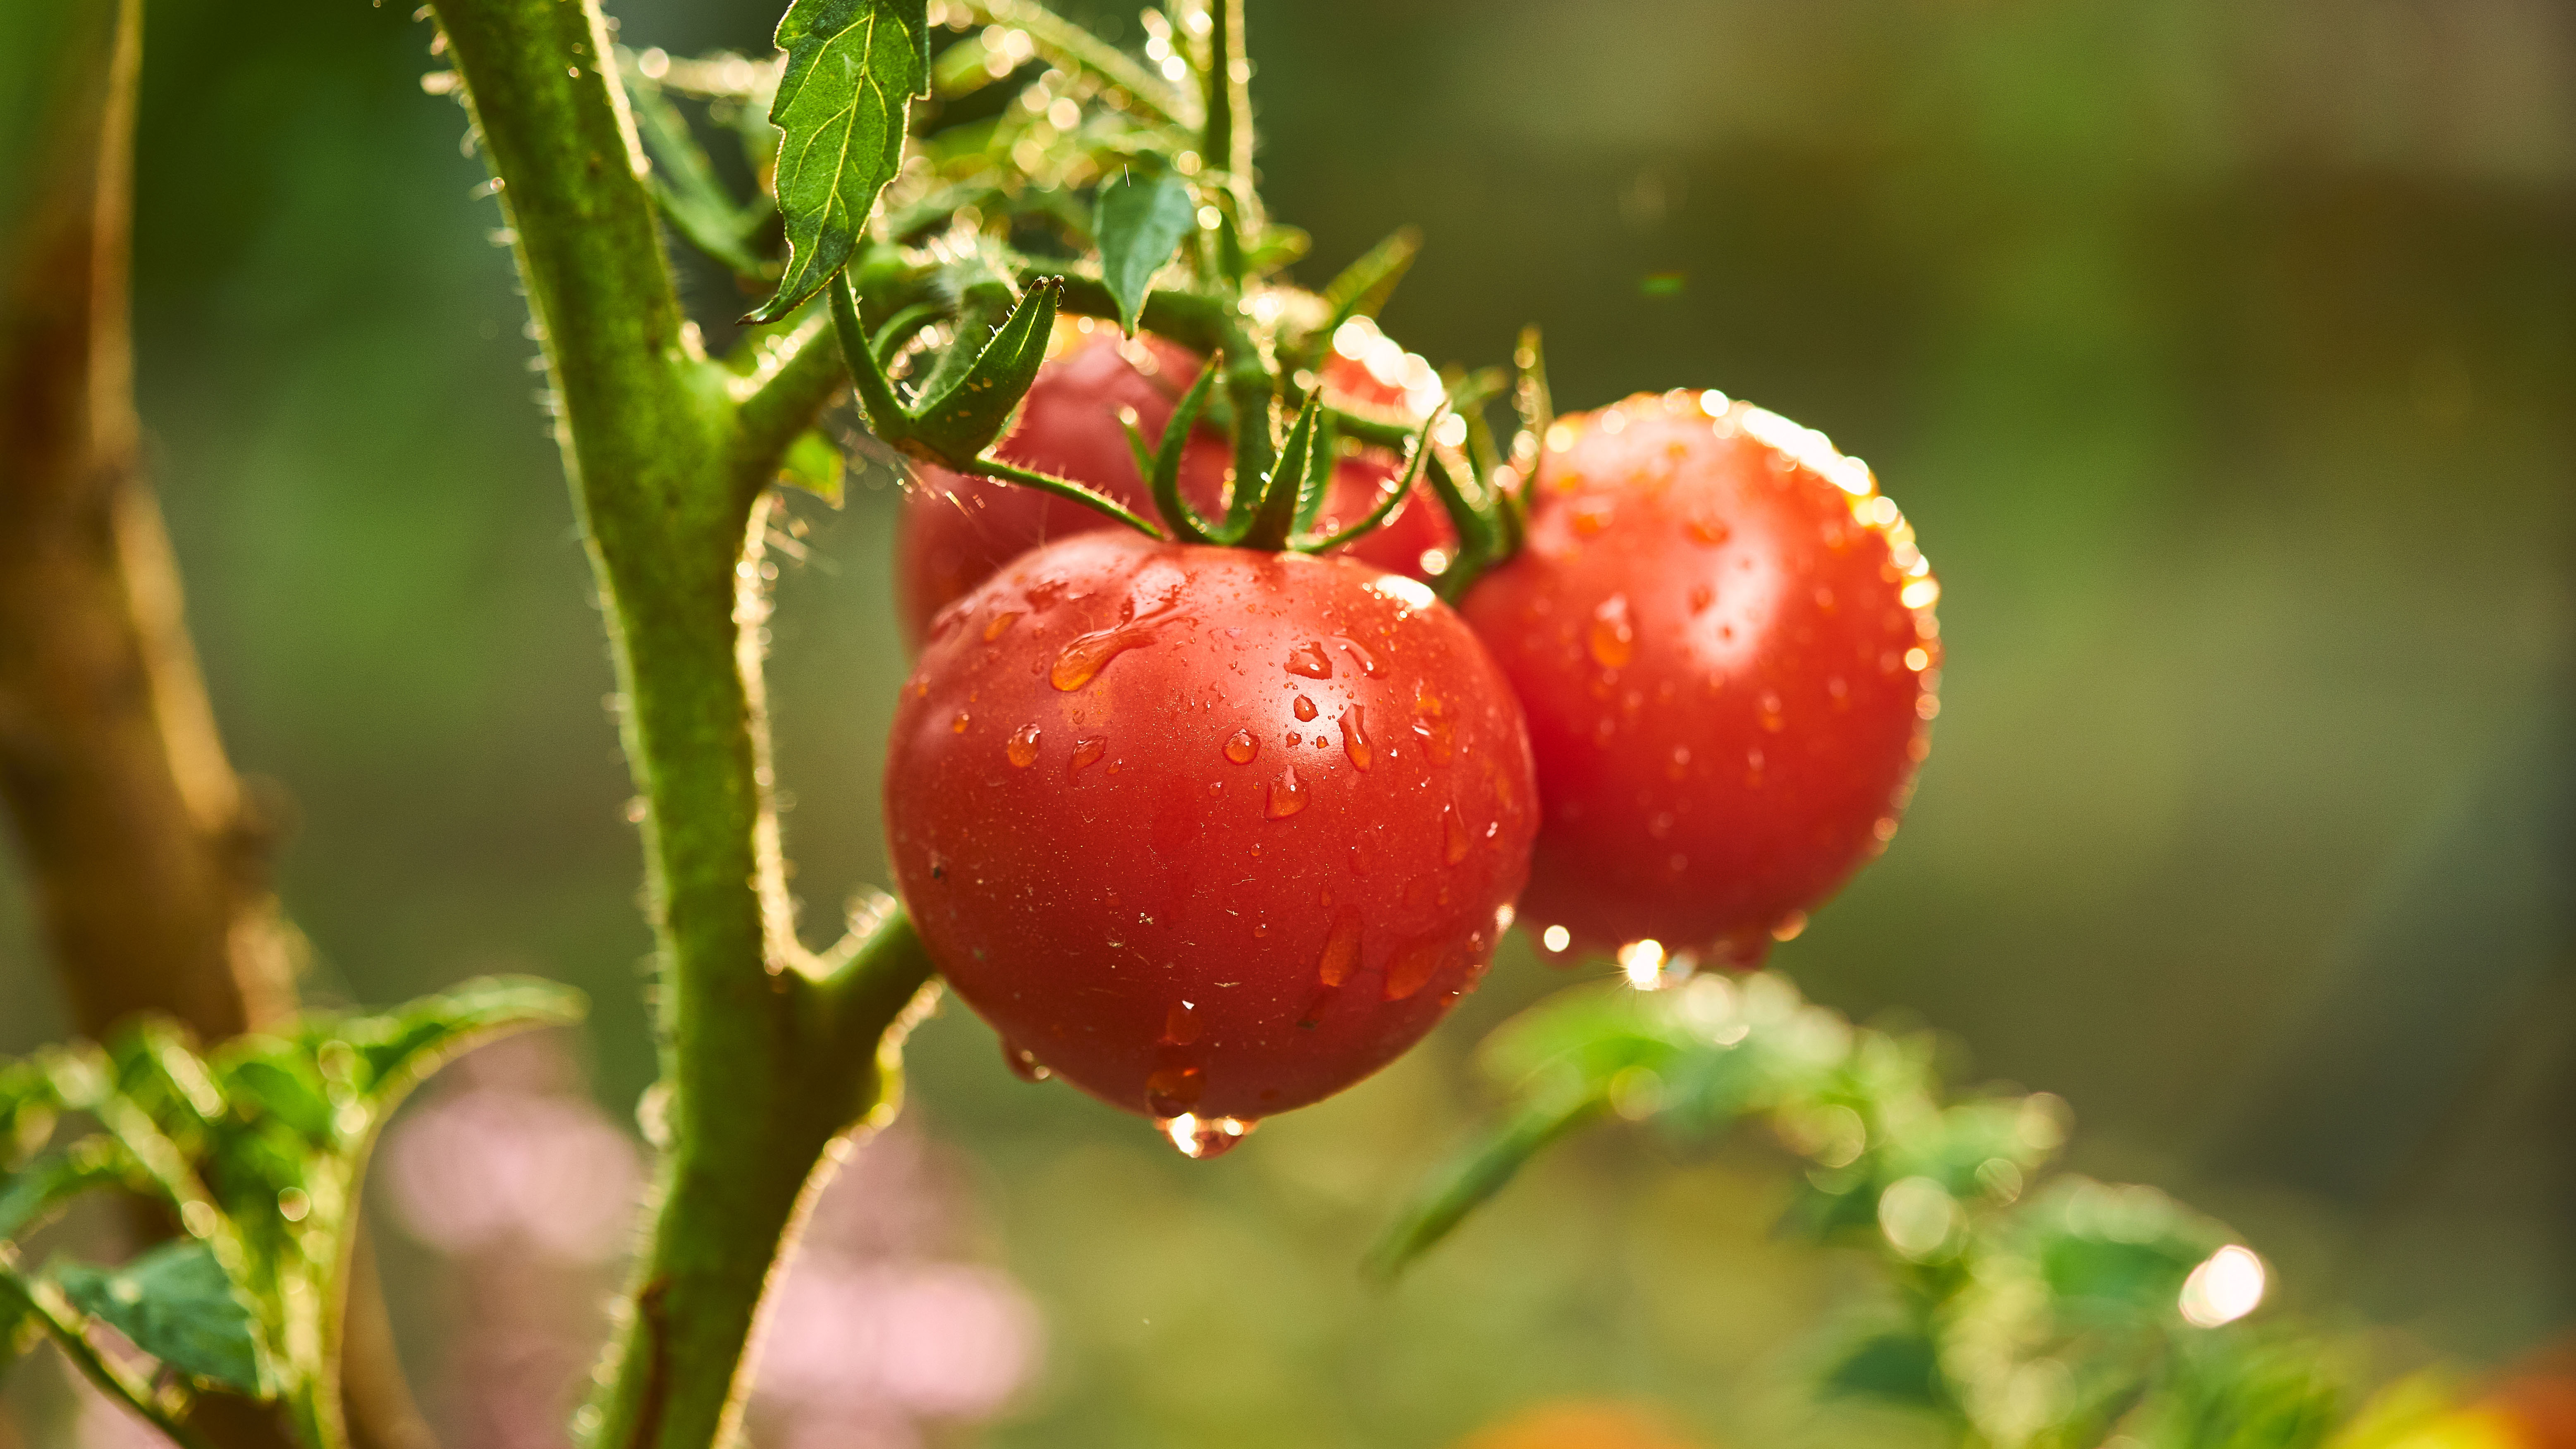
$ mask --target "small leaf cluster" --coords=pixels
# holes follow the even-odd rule
[[[2302,1449],[2324,1443],[2347,1412],[2352,1373],[2340,1348],[2292,1332],[2231,1320],[2202,1326],[2186,1318],[2187,1285],[2222,1252],[2245,1254],[2225,1227],[2152,1190],[2046,1173],[2067,1132],[2065,1105],[2049,1094],[1955,1094],[1945,1090],[1932,1041],[1862,1028],[1801,998],[1785,979],[1767,972],[1733,980],[1709,974],[1662,992],[1612,986],[1564,991],[1508,1024],[1483,1045],[1481,1067],[1508,1095],[1506,1114],[1442,1169],[1376,1248],[1372,1268],[1391,1276],[1435,1244],[1547,1146],[1583,1126],[1613,1118],[1648,1123],[1680,1143],[1704,1142],[1757,1118],[1807,1166],[1784,1216],[1783,1230],[1865,1249],[1883,1260],[1891,1293],[1880,1310],[1846,1327],[1818,1383],[1819,1393],[1915,1411],[1950,1426],[1959,1442],[2013,1449],[2090,1449],[2120,1435],[2152,1449]]]
[[[375,1135],[404,1095],[442,1061],[495,1034],[578,1018],[579,997],[551,983],[493,978],[371,1017],[310,1013],[277,1034],[240,1037],[202,1053],[170,1022],[143,1019],[102,1044],[62,1047],[0,1065],[0,1363],[49,1337],[95,1385],[185,1445],[203,1442],[189,1421],[199,1398],[220,1392],[284,1406],[304,1443],[326,1449],[343,1443],[337,1373],[341,1311],[358,1188]],[[175,1235],[117,1268],[61,1259],[31,1268],[24,1245],[75,1198],[103,1188],[139,1195],[166,1214]]]
[[[1339,329],[1375,317],[1419,251],[1418,235],[1401,230],[1315,293],[1284,284],[1277,274],[1308,249],[1304,233],[1268,221],[1251,176],[1250,106],[1237,3],[1221,0],[1146,11],[1144,55],[1126,53],[1029,0],[794,0],[778,30],[778,61],[625,55],[623,67],[666,217],[694,245],[772,295],[746,321],[781,326],[826,297],[870,433],[921,462],[1059,494],[1154,535],[1270,549],[1335,547],[1384,522],[1424,478],[1459,530],[1460,556],[1441,586],[1452,597],[1519,546],[1517,482],[1533,468],[1545,420],[1534,339],[1524,342],[1516,401],[1522,425],[1506,460],[1482,414],[1511,385],[1498,370],[1451,377],[1450,407],[1466,426],[1428,448],[1428,422],[1326,405],[1319,379]],[[1048,353],[1059,312],[1160,334],[1210,357],[1218,384],[1176,426],[1206,425],[1232,435],[1235,481],[1222,519],[1210,523],[1156,491],[1160,526],[1077,481],[1017,467],[992,452]],[[1355,445],[1411,451],[1414,470],[1357,525],[1325,541],[1310,532],[1334,458]],[[743,134],[765,194],[742,202],[726,194],[671,94],[697,97]],[[1006,81],[1017,89],[996,111],[951,118],[975,94]]]

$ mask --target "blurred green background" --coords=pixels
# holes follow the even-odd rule
[[[1972,1072],[2063,1093],[2078,1109],[2077,1167],[2168,1187],[2246,1230],[2297,1305],[2379,1326],[2388,1359],[2507,1360],[2576,1319],[2576,997],[2569,916],[2576,800],[2576,14],[2544,0],[1612,0],[1253,3],[1266,196],[1317,239],[1310,283],[1408,219],[1429,243],[1386,323],[1432,360],[1500,361],[1522,322],[1544,326],[1560,405],[1712,385],[1820,428],[1874,465],[1943,576],[1944,710],[1919,798],[1897,845],[1775,959],[1813,995],[1860,1016],[1937,1025]],[[277,0],[257,6],[155,5],[147,40],[136,277],[142,406],[214,694],[236,760],[294,802],[283,894],[315,948],[314,996],[383,1003],[496,968],[554,974],[592,992],[591,1078],[621,1120],[650,1077],[629,789],[603,700],[612,685],[508,265],[456,105],[421,92],[431,31],[400,4]],[[1651,1401],[1710,1444],[1842,1443],[1899,1429],[1807,1403],[1813,1330],[1867,1295],[1857,1264],[1769,1237],[1788,1169],[1757,1142],[1694,1157],[1610,1131],[1550,1158],[1393,1294],[1364,1290],[1354,1266],[1368,1235],[1479,1104],[1463,1059],[1484,1029],[1561,981],[1517,947],[1424,1051],[1214,1164],[1184,1163],[1138,1122],[1009,1076],[986,1029],[953,1008],[915,1039],[911,1112],[964,1160],[990,1253],[1036,1295],[1049,1338],[1045,1373],[986,1437],[999,1446],[1436,1446],[1531,1401],[1572,1394]],[[901,661],[888,608],[893,478],[871,472],[838,514],[801,498],[814,556],[784,577],[774,678],[791,847],[813,921],[883,874],[877,771]],[[14,874],[0,867],[0,1052],[54,1038],[62,1022]],[[776,13],[766,0],[640,1],[620,8],[628,44],[758,50]],[[451,1335],[432,1254],[388,1245],[406,1349],[432,1384]],[[743,301],[703,268],[690,291],[713,336]]]

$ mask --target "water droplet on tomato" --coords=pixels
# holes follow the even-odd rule
[[[1000,1045],[1006,1062],[1015,1076],[1026,1082],[1039,1083],[1050,1079],[1053,1074],[1032,1052],[1004,1038]]]
[[[1446,862],[1453,866],[1462,862],[1469,852],[1472,842],[1471,834],[1461,815],[1454,806],[1444,805],[1442,815],[1445,838],[1444,855]]]
[[[1446,718],[1443,702],[1436,696],[1417,689],[1413,732],[1423,740],[1426,751],[1434,764],[1449,764],[1454,756],[1454,739],[1452,727]]]
[[[1321,680],[1333,678],[1332,664],[1321,644],[1310,641],[1292,650],[1285,665],[1290,673],[1304,677]]]
[[[1365,731],[1362,706],[1352,705],[1346,709],[1340,720],[1340,725],[1345,753],[1355,767],[1363,771],[1370,770],[1374,760],[1374,751]]]
[[[1034,722],[1023,726],[1010,737],[1006,744],[1006,756],[1010,764],[1017,768],[1027,768],[1036,761],[1041,733],[1039,728]]]
[[[1372,678],[1381,677],[1382,670],[1373,657],[1363,646],[1346,636],[1336,636],[1332,641],[1345,650],[1359,666],[1365,676]]]
[[[966,731],[970,723],[970,716],[967,711],[961,710],[954,715],[951,727],[952,733],[961,734]]]
[[[1146,1087],[1146,1106],[1153,1117],[1169,1119],[1189,1113],[1197,1104],[1205,1088],[1205,1068],[1195,1063],[1164,1065],[1148,1076]]]
[[[1292,765],[1283,769],[1281,775],[1271,783],[1267,808],[1268,817],[1274,819],[1284,818],[1300,811],[1306,804],[1308,791],[1298,777]]]
[[[982,632],[985,642],[993,642],[1010,629],[1022,615],[1017,611],[1004,611],[994,616],[988,623]]]
[[[1195,1005],[1185,999],[1175,1001],[1167,1011],[1165,1027],[1159,1043],[1166,1046],[1184,1046],[1192,1044],[1199,1038],[1199,1024],[1195,1015]]]
[[[1426,938],[1401,948],[1388,964],[1382,999],[1390,1002],[1404,1000],[1419,992],[1438,972],[1444,963],[1445,943],[1435,938]]]
[[[1079,739],[1071,756],[1068,773],[1077,772],[1098,761],[1105,752],[1106,744],[1105,737],[1096,736]]]
[[[1775,923],[1770,932],[1772,939],[1781,942],[1793,940],[1802,933],[1808,922],[1808,915],[1802,911],[1792,911]]]
[[[1131,624],[1122,625],[1079,636],[1061,650],[1050,670],[1050,683],[1059,691],[1070,692],[1084,688],[1116,655],[1150,643],[1152,629]]]
[[[1222,750],[1227,759],[1238,765],[1249,763],[1257,755],[1259,748],[1258,742],[1248,729],[1239,729],[1223,743]]]
[[[1625,594],[1613,594],[1596,607],[1587,633],[1587,649],[1594,662],[1606,669],[1617,669],[1625,666],[1633,656],[1634,631]]]
[[[1158,1121],[1158,1128],[1184,1156],[1194,1160],[1212,1159],[1229,1151],[1257,1128],[1259,1121],[1226,1117],[1202,1118],[1190,1113],[1182,1113]]]
[[[1704,611],[1714,602],[1715,592],[1713,585],[1704,582],[1693,585],[1688,596],[1689,611],[1695,615]]]
[[[1358,967],[1362,943],[1362,921],[1356,910],[1344,909],[1334,919],[1318,961],[1317,971],[1319,982],[1325,987],[1336,988],[1344,984]]]
[[[1301,693],[1294,700],[1292,708],[1296,718],[1301,721],[1310,721],[1317,717],[1318,710],[1312,700]]]
[[[1693,516],[1686,525],[1689,535],[1700,543],[1713,546],[1725,543],[1731,536],[1731,529],[1723,519],[1704,514]]]

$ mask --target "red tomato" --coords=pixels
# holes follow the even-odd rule
[[[1510,679],[1526,710],[1546,813],[1521,917],[1554,950],[1653,941],[1665,951],[1709,951],[1751,965],[1893,835],[1936,710],[1937,586],[1893,503],[1878,495],[1866,467],[1838,455],[1820,434],[1715,394],[1674,393],[1562,419],[1546,441],[1525,550],[1470,591],[1463,612]]]
[[[1150,337],[1123,348],[1114,329],[1102,325],[1044,368],[998,452],[1011,462],[1084,483],[1151,518],[1154,510],[1119,420],[1119,408],[1133,408],[1148,443],[1158,443],[1179,394],[1195,379],[1202,360],[1178,345]],[[898,596],[905,639],[917,645],[936,612],[1029,548],[1068,534],[1122,525],[1076,502],[922,463],[905,500],[898,554]],[[1454,532],[1437,500],[1420,487],[1385,525],[1349,546],[1350,555],[1391,571],[1427,578],[1424,553],[1454,554]],[[1341,461],[1321,522],[1326,532],[1364,516],[1401,470],[1391,456],[1373,450]],[[1193,439],[1183,458],[1183,491],[1206,517],[1216,513],[1232,458],[1223,436],[1210,432]]]
[[[1508,688],[1463,622],[1419,583],[1344,560],[1160,543],[1124,529],[1080,534],[1024,555],[941,616],[899,705],[886,773],[890,850],[900,888],[935,963],[1023,1066],[1042,1065],[1112,1105],[1162,1118],[1185,1149],[1222,1150],[1254,1119],[1323,1099],[1375,1071],[1417,1041],[1484,972],[1524,879],[1537,812],[1526,736]]]

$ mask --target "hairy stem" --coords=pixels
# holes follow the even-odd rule
[[[741,400],[699,353],[678,302],[599,13],[588,0],[436,0],[515,234],[517,258],[560,403],[559,439],[606,612],[621,694],[623,739],[642,800],[650,914],[659,947],[661,1047],[671,1140],[659,1173],[657,1218],[623,1320],[608,1385],[581,1417],[588,1442],[620,1449],[705,1449],[738,1431],[748,1351],[765,1287],[836,1144],[882,1109],[904,1013],[930,972],[907,922],[895,915],[825,961],[797,945],[777,849],[759,687],[758,503],[784,449],[838,384],[831,340],[809,327],[776,372]]]

